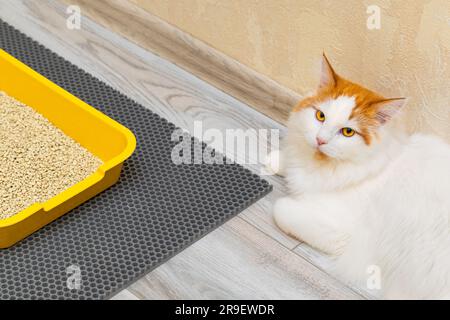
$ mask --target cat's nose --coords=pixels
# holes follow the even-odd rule
[[[319,137],[316,137],[316,139],[318,146],[320,146],[327,143],[325,140]]]

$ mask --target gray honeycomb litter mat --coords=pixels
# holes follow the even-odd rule
[[[176,143],[170,140],[175,126],[52,52],[4,22],[0,20],[0,47],[68,91],[131,129],[137,137],[137,149],[131,158],[125,163],[121,178],[117,184],[27,238],[12,248],[0,250],[0,299],[101,299],[108,298],[173,256],[271,191],[272,187],[267,182],[239,165],[174,165],[171,161],[170,152]],[[81,288],[70,290],[67,281],[72,274],[71,265],[81,271]],[[199,148],[206,147],[187,137]]]

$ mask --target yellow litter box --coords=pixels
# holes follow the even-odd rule
[[[128,129],[82,101],[47,79],[4,51],[0,49],[0,90],[29,106],[45,117],[62,131],[103,161],[103,165],[92,175],[43,203],[36,203],[11,217],[0,221],[0,248],[6,248],[11,246],[114,184],[119,178],[124,161],[131,156],[136,146],[136,140],[132,132]]]

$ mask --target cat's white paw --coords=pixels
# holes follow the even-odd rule
[[[270,175],[282,175],[281,160],[281,153],[279,150],[275,150],[270,153],[265,160],[264,163],[266,173]]]
[[[348,234],[340,232],[333,232],[323,239],[316,248],[329,255],[335,256],[339,256],[343,254],[348,244],[350,237]]]
[[[292,237],[296,238],[301,241],[300,236],[293,230],[295,210],[296,209],[294,201],[287,197],[283,197],[276,200],[273,207],[273,218],[276,225],[285,233]]]
[[[276,200],[273,207],[273,217],[276,224],[284,233],[300,241],[306,242],[313,247],[325,253],[332,255],[338,255],[342,254],[349,240],[349,235],[340,228],[336,226],[336,223],[331,220],[326,216],[321,216],[320,212],[315,212],[313,207],[308,206],[308,204],[288,197],[284,197]]]

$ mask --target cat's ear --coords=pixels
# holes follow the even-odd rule
[[[402,108],[407,100],[407,98],[389,98],[391,99],[386,99],[373,103],[372,106],[376,111],[376,118],[380,125],[384,124],[395,116]]]
[[[331,65],[325,54],[323,52],[322,57],[321,76],[319,85],[319,89],[329,87],[333,87],[336,85],[337,81],[337,75]]]

